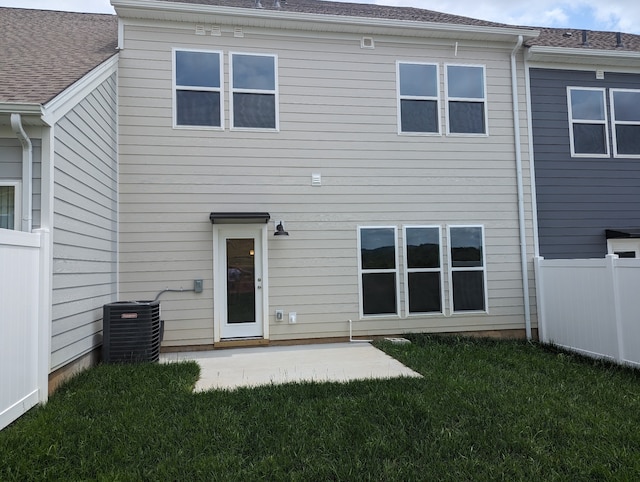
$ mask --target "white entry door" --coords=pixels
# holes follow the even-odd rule
[[[214,260],[217,264],[215,271],[217,276],[214,280],[216,310],[219,339],[262,338],[265,334],[264,322],[265,318],[264,310],[266,302],[265,295],[266,285],[264,277],[266,273],[264,246],[263,238],[265,229],[260,226],[248,226],[228,225],[217,229],[217,242],[214,248]]]

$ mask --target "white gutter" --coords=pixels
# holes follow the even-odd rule
[[[524,194],[521,149],[519,100],[518,98],[517,77],[517,70],[516,55],[523,43],[523,37],[520,35],[516,44],[511,53],[511,75],[513,111],[514,121],[514,138],[516,167],[519,229],[520,247],[521,265],[523,289],[525,327],[527,340],[531,340],[531,319],[529,295],[529,288],[527,258],[526,231],[525,224]]]
[[[11,113],[11,125],[14,132],[22,145],[22,223],[21,230],[25,232],[31,232],[32,224],[32,182],[33,160],[33,151],[31,141],[23,129],[21,115],[16,113]]]

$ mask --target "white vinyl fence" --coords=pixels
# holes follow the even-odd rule
[[[5,427],[36,404],[47,400],[47,384],[49,357],[49,311],[47,307],[48,299],[48,232],[41,230],[35,233],[29,233],[0,229],[0,430]]]
[[[576,351],[594,357],[606,358],[625,364],[640,366],[640,259],[619,259],[614,254],[602,259],[556,260],[535,259],[536,287],[538,298],[539,328],[541,341]]]

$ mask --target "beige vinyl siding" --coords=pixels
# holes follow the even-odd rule
[[[211,211],[269,211],[273,220],[284,220],[289,238],[273,238],[273,222],[269,224],[268,242],[270,338],[275,340],[349,335],[347,320],[352,319],[357,334],[400,333],[406,331],[452,331],[524,328],[519,243],[509,56],[512,45],[460,43],[455,58],[453,42],[375,37],[375,50],[360,49],[360,36],[269,32],[254,29],[238,39],[224,29],[222,37],[195,36],[193,24],[175,25],[181,28],[125,25],[125,48],[120,54],[120,287],[123,298],[153,298],[161,289],[190,289],[197,278],[205,279],[204,293],[166,293],[161,298],[166,330],[164,345],[192,345],[213,343],[212,227],[208,217]],[[401,318],[359,319],[357,226],[401,225],[406,224],[469,224],[485,226],[489,314],[405,317],[406,294],[401,283]],[[224,132],[172,128],[172,48],[223,51],[225,109],[229,107],[229,52],[277,54],[278,58],[280,132],[230,131],[228,110]],[[486,65],[489,137],[397,135],[396,60],[440,63],[441,93],[444,63]],[[523,72],[519,73],[522,145],[528,146]],[[274,309],[298,312],[297,325],[274,321]],[[444,238],[445,307],[449,315],[447,242]],[[527,241],[532,251],[530,192],[527,186]],[[311,187],[311,173],[322,174],[322,187]],[[523,151],[525,177],[529,173],[526,146]],[[404,262],[401,249],[399,279],[403,280]],[[440,121],[445,125],[443,102]]]
[[[55,125],[53,271],[53,310],[51,370],[56,369],[99,346],[102,340],[102,305],[116,300],[117,281],[117,79],[114,73]]]

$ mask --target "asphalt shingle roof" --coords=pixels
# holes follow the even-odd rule
[[[0,7],[0,102],[45,104],[101,63],[117,53],[117,17],[112,15],[77,13]],[[287,12],[412,21],[487,27],[516,27],[510,25],[415,8],[315,0],[280,0],[280,10]],[[618,45],[616,33],[591,31],[587,33],[587,45],[583,45],[582,31],[573,29],[540,28],[540,37],[527,41],[526,46],[543,46],[617,51],[640,52],[640,35],[621,34],[622,46]],[[161,0],[169,2],[256,9],[256,0]],[[277,10],[274,0],[260,0],[264,10]]]
[[[0,7],[0,102],[19,103],[46,103],[97,66],[117,53],[117,18],[113,15],[88,14]]]
[[[280,0],[280,8],[275,7],[275,0],[260,0],[263,10],[278,10],[286,12],[294,12],[316,14],[399,20],[478,26],[499,27],[512,27],[508,25],[428,10],[410,7],[399,7],[371,4],[350,3],[320,0]],[[256,0],[161,0],[169,2],[232,7],[255,9]]]
[[[617,32],[589,31],[586,32],[587,45],[583,45],[583,31],[574,29],[550,28],[540,28],[540,36],[525,43],[528,46],[539,46],[601,50],[624,51],[640,51],[640,35],[621,33],[621,42],[622,46],[618,46],[617,37]]]

